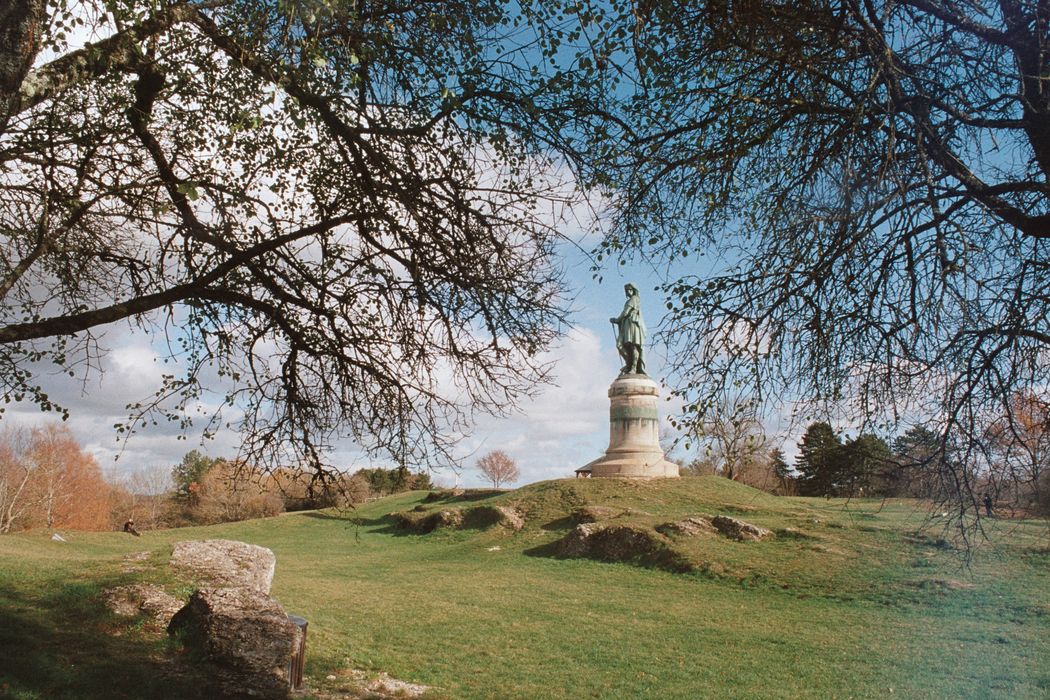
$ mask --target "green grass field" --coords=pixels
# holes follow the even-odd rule
[[[589,480],[546,482],[464,503],[424,503],[427,510],[494,504],[512,505],[527,518],[520,533],[497,527],[437,531],[423,535],[399,531],[388,513],[416,508],[427,494],[407,494],[370,503],[345,517],[333,512],[309,512],[235,524],[145,533],[140,539],[120,533],[67,533],[68,543],[53,542],[43,531],[0,537],[0,698],[209,698],[206,679],[194,674],[177,645],[141,620],[129,622],[108,614],[99,597],[103,587],[140,580],[159,582],[186,596],[193,582],[176,579],[165,565],[173,541],[224,537],[264,545],[276,552],[278,563],[273,592],[289,612],[309,619],[307,679],[320,695],[336,698],[348,669],[361,669],[431,686],[430,698],[1050,698],[1050,552],[1046,522],[994,521],[971,565],[947,542],[914,503],[776,498],[724,479],[713,477],[651,482]],[[700,513],[731,515],[778,531],[774,540],[743,543],[711,535],[678,540],[673,544],[696,568],[685,575],[631,564],[556,558],[550,545],[571,530],[570,513],[584,506],[605,506],[615,520],[646,527]],[[144,549],[154,553],[142,571],[128,571],[123,556]]]

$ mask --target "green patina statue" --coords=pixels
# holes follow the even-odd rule
[[[617,325],[616,342],[619,353],[626,364],[620,371],[620,375],[635,374],[645,374],[643,355],[643,347],[646,330],[640,307],[640,299],[637,288],[629,283],[624,286],[627,299],[619,317],[610,319],[611,323]]]

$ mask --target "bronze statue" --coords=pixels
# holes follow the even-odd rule
[[[637,288],[629,283],[624,286],[627,299],[619,317],[610,319],[611,323],[617,325],[616,342],[619,353],[626,363],[620,372],[621,375],[632,374],[645,374],[643,355],[643,347],[646,330],[640,307],[640,299]]]

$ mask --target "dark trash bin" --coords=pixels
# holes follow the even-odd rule
[[[301,617],[293,615],[288,615],[289,620],[298,626],[301,633],[298,647],[293,653],[289,666],[289,673],[288,673],[290,688],[294,690],[300,689],[303,685],[307,630],[308,624],[307,620]]]

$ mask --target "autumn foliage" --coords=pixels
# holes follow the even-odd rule
[[[36,527],[94,530],[108,529],[111,525],[111,515],[115,489],[107,483],[96,460],[83,451],[68,429],[61,425],[49,425],[27,432],[8,428],[0,439],[0,532]]]
[[[1050,401],[1034,391],[1014,392],[1010,399],[1009,411],[986,430],[984,442],[989,453],[990,469],[986,492],[991,491],[995,501],[1007,500],[1020,510],[1035,515],[1050,516]]]
[[[8,427],[0,433],[0,533],[36,528],[94,530],[119,530],[130,520],[137,530],[228,522],[276,515],[284,511],[349,506],[400,491],[431,488],[429,475],[400,468],[369,468],[353,472],[333,472],[323,479],[296,469],[263,470],[243,461],[209,457],[194,449],[174,466],[152,465],[123,470],[118,481],[107,482],[96,460],[82,449],[67,427],[55,424],[31,430]]]

